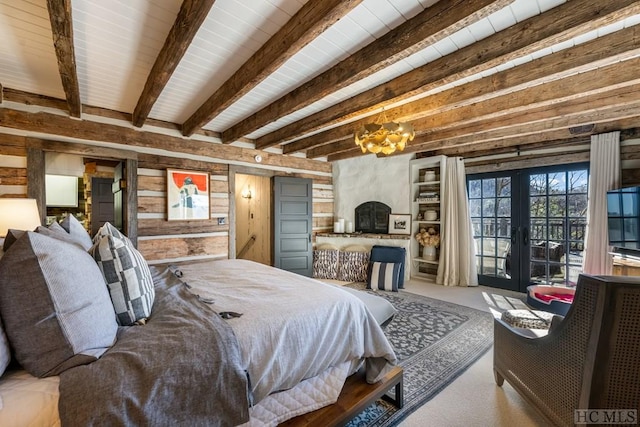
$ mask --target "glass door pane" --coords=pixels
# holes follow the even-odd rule
[[[558,284],[574,286],[581,269],[586,223],[588,169],[584,168],[573,170],[559,170],[529,174],[530,253],[530,280],[546,284]]]
[[[513,278],[512,267],[513,269],[512,244],[511,238],[513,226],[512,215],[512,197],[513,179],[511,174],[485,176],[478,179],[469,178],[468,183],[470,213],[473,226],[479,282],[486,285],[514,289],[517,285],[517,275]]]

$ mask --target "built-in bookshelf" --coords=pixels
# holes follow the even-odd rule
[[[410,246],[411,272],[411,277],[433,279],[438,271],[440,250],[439,246],[433,251],[425,253],[424,247],[419,244],[415,237],[421,229],[427,230],[431,229],[443,239],[442,232],[441,202],[444,188],[442,179],[444,175],[446,156],[437,156],[429,158],[417,159],[410,161],[410,176],[412,216],[412,233]]]

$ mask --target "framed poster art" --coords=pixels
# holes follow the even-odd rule
[[[411,234],[411,214],[389,214],[389,234]]]
[[[209,174],[205,172],[173,169],[167,169],[167,218],[169,221],[174,220],[205,220],[210,219],[210,201]]]

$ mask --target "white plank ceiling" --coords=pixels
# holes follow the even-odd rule
[[[74,41],[82,104],[128,113],[132,113],[149,73],[182,4],[182,0],[72,0]],[[149,118],[181,124],[305,4],[305,0],[217,0],[151,111]],[[433,4],[437,0],[365,0],[347,15],[298,52],[275,72],[206,125],[204,129],[222,132],[348,57]],[[64,95],[52,40],[46,0],[0,0],[0,83],[5,88],[64,99]],[[381,84],[529,18],[562,4],[567,0],[515,0],[512,4],[436,43],[376,73],[244,136],[257,138]],[[419,96],[424,96],[498,72],[612,32],[640,23],[640,14],[613,24],[480,73],[440,87]]]

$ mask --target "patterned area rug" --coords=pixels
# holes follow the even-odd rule
[[[400,363],[404,369],[404,382],[405,406],[399,410],[391,404],[380,399],[347,425],[350,427],[367,427],[394,426],[436,395],[462,373],[491,347],[493,339],[493,318],[490,313],[455,304],[420,296],[403,291],[397,292],[376,292],[365,290],[363,283],[354,283],[347,286],[380,295],[390,301],[398,311],[391,323],[386,326],[385,333],[395,350]]]

